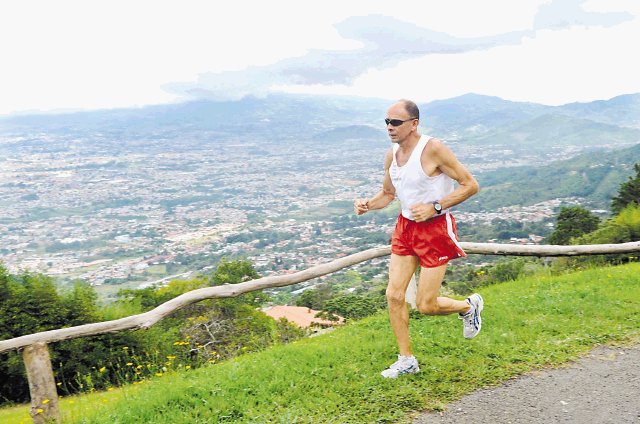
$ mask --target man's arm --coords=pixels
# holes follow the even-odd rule
[[[458,160],[452,151],[443,143],[439,140],[433,139],[429,142],[430,146],[429,153],[439,169],[439,170],[458,182],[458,187],[451,193],[443,198],[438,200],[444,210],[461,203],[469,198],[478,192],[480,187],[477,181],[466,168]],[[435,210],[432,204],[417,204],[412,207],[412,214],[417,222],[425,221],[435,215]]]
[[[385,161],[384,165],[385,171],[382,188],[376,195],[369,199],[368,198],[362,199],[356,199],[354,202],[354,211],[357,215],[361,215],[371,210],[382,209],[392,202],[395,198],[395,189],[391,181],[389,170],[393,159],[393,152],[390,148],[385,157]]]

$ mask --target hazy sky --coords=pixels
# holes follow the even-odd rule
[[[0,114],[29,111],[52,111],[139,106],[197,98],[236,99],[249,94],[261,96],[273,92],[337,94],[394,99],[409,98],[422,102],[452,97],[471,92],[552,105],[609,98],[626,93],[640,92],[640,65],[637,60],[640,35],[640,0],[525,0],[411,1],[395,2],[370,0],[278,1],[190,1],[134,0],[120,1],[20,0],[0,2]]]

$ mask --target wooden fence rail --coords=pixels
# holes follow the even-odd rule
[[[390,246],[375,248],[360,252],[292,274],[266,277],[237,284],[209,287],[190,291],[162,304],[148,312],[115,320],[41,332],[0,341],[0,353],[26,347],[23,354],[28,377],[31,397],[31,413],[34,423],[60,422],[55,382],[49,358],[47,344],[64,340],[136,329],[147,329],[165,317],[191,304],[207,299],[233,297],[249,292],[269,288],[282,287],[306,281],[344,269],[353,265],[390,254]],[[618,244],[584,245],[566,246],[544,245],[521,245],[461,242],[461,246],[468,254],[475,254],[546,257],[629,253],[640,252],[640,241]],[[44,399],[49,400],[43,404]]]

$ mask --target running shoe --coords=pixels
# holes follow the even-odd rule
[[[469,339],[474,338],[480,331],[482,322],[481,317],[481,313],[483,309],[484,301],[480,294],[475,293],[466,299],[466,300],[472,308],[465,314],[458,317],[463,320],[463,337]]]
[[[398,360],[380,374],[386,378],[396,378],[401,375],[406,374],[414,374],[419,372],[419,368],[417,360],[414,356],[404,356],[398,355]]]

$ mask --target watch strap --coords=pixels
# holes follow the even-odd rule
[[[438,215],[442,213],[442,209],[443,209],[441,204],[437,201],[433,201],[432,203],[434,206],[435,211]]]

